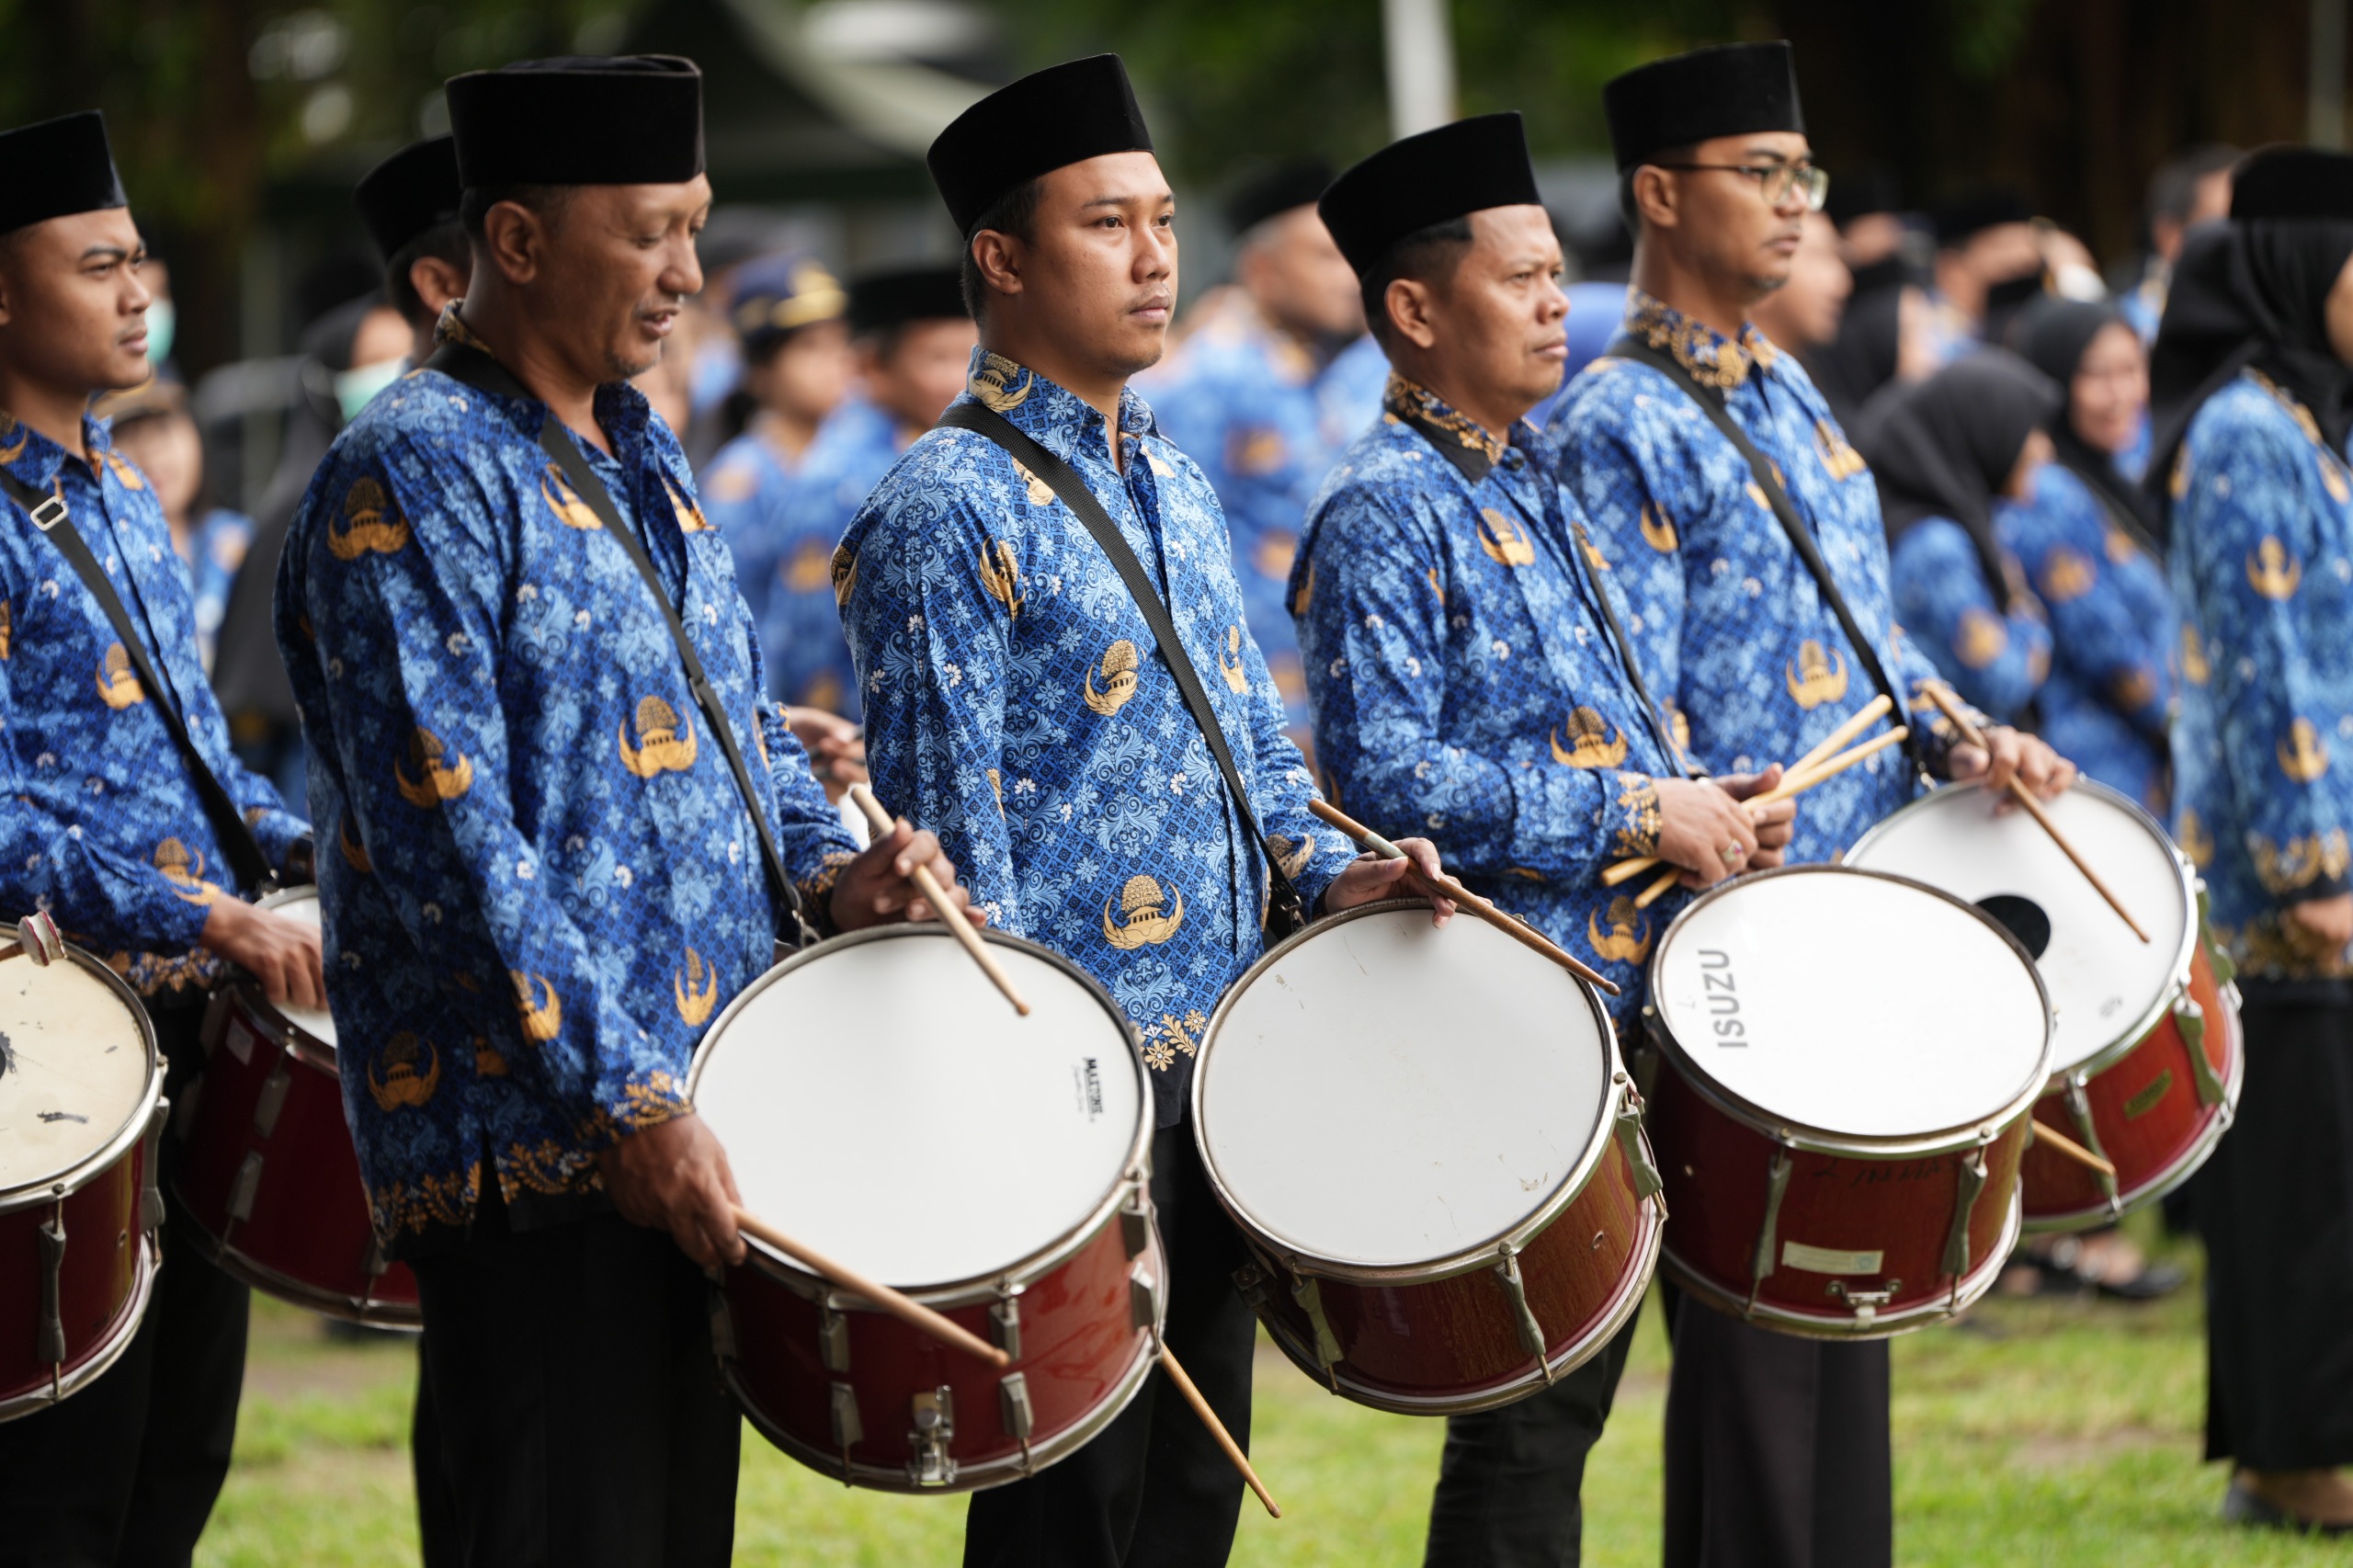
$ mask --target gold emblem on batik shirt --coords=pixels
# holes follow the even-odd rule
[[[2290,894],[2323,878],[2332,880],[2343,876],[2348,868],[2348,844],[2346,831],[2336,828],[2324,834],[2292,836],[2283,847],[2258,835],[2248,835],[2254,869],[2265,890],[2277,897]]]
[[[2345,470],[2330,453],[2325,450],[2316,455],[2324,486],[2333,501],[2341,506],[2353,500],[2353,485],[2349,485]]]
[[[2177,830],[2178,846],[2196,866],[2202,869],[2210,865],[2214,854],[2214,844],[2195,810],[2186,807],[2180,812]]]
[[[835,549],[830,561],[830,576],[837,608],[845,608],[855,588],[858,571],[858,561],[855,551],[846,542]]]
[[[699,1027],[706,1021],[714,1008],[718,994],[718,978],[714,968],[706,964],[696,949],[689,946],[686,950],[686,963],[683,971],[674,971],[674,1002],[681,1019],[689,1027]]]
[[[168,836],[159,841],[153,854],[152,863],[158,873],[172,885],[176,896],[186,902],[201,906],[212,903],[222,894],[219,888],[204,879],[205,863],[201,851],[192,853],[178,838]]]
[[[1206,1026],[1207,1018],[1197,1009],[1188,1011],[1181,1021],[1171,1014],[1164,1013],[1158,1024],[1142,1031],[1142,1055],[1146,1064],[1155,1071],[1166,1071],[1180,1052],[1188,1057],[1197,1056],[1199,1048],[1196,1037]]]
[[[421,1107],[430,1099],[438,1087],[441,1068],[438,1049],[413,1032],[403,1030],[392,1033],[381,1058],[386,1071],[380,1076],[375,1062],[370,1062],[368,1084],[370,1095],[381,1110],[388,1114],[404,1107]]]
[[[1646,502],[1640,508],[1639,527],[1642,537],[1653,549],[1662,553],[1672,553],[1678,548],[1679,539],[1676,527],[1663,506]]]
[[[1954,637],[1954,653],[1969,669],[1985,668],[2006,650],[2008,642],[2006,626],[2000,618],[1981,608],[1972,606],[1962,611]]]
[[[138,492],[146,489],[146,482],[136,467],[112,449],[107,449],[102,452],[103,461],[127,491]]]
[[[1663,700],[1663,706],[1668,724],[1670,739],[1678,753],[1688,754],[1691,744],[1690,722],[1688,715],[1671,697]]]
[[[1048,506],[1056,498],[1050,483],[1016,459],[1011,459],[1012,465],[1025,484],[1028,501],[1034,506]]]
[[[1479,542],[1490,558],[1506,566],[1516,567],[1530,563],[1537,558],[1533,541],[1523,526],[1496,509],[1482,508],[1476,528]]]
[[[382,485],[373,478],[363,477],[354,482],[344,502],[345,525],[339,528],[330,520],[326,535],[330,553],[338,561],[352,562],[368,553],[394,554],[404,548],[412,536],[409,525],[392,511],[390,500]]]
[[[695,499],[685,493],[665,474],[663,481],[669,496],[676,523],[683,535],[712,530],[714,526],[710,523]]]
[[[1034,375],[1013,360],[994,352],[987,352],[968,381],[968,391],[985,406],[1001,415],[1022,404],[1034,387]],[[1020,378],[1017,386],[1013,381],[1017,375]]]
[[[12,618],[9,601],[5,597],[0,597],[0,661],[6,661],[10,655],[13,629]]]
[[[2302,567],[2276,536],[2265,535],[2254,551],[2245,558],[2245,572],[2250,585],[2259,596],[2270,600],[2284,601],[2293,597],[2300,585]]]
[[[2321,740],[2316,727],[2308,720],[2299,717],[2292,721],[2289,733],[2277,743],[2275,751],[2281,771],[2294,782],[2308,783],[2316,780],[2328,771],[2330,761],[2328,748]]]
[[[2177,457],[2167,482],[2168,495],[2173,501],[2180,501],[2188,497],[2191,471],[2188,447],[2185,442],[2177,450]]]
[[[1651,922],[1637,907],[1631,896],[1614,896],[1608,908],[1608,926],[1606,931],[1601,927],[1598,910],[1588,912],[1588,940],[1591,949],[1603,960],[1640,965],[1646,958],[1652,944]]]
[[[2053,550],[2044,560],[2040,590],[2052,603],[2069,603],[2091,592],[2097,579],[2097,570],[2093,562],[2080,551],[2063,546]]]
[[[2181,672],[2185,680],[2193,685],[2205,686],[2211,677],[2211,668],[2194,625],[2185,622],[2182,629]]]
[[[642,779],[650,779],[664,772],[688,770],[696,760],[699,747],[698,735],[690,722],[683,722],[667,702],[658,696],[647,696],[638,702],[633,718],[640,743],[634,750],[630,744],[628,722],[617,727],[618,755],[628,771]]]
[[[1436,568],[1432,567],[1426,571],[1426,578],[1442,611],[1447,604],[1447,591],[1439,580]]]
[[[108,708],[118,711],[145,700],[145,690],[133,669],[126,647],[119,642],[109,645],[96,672],[96,688],[98,696]]]
[[[2114,674],[2108,682],[2111,698],[2118,707],[2129,710],[2143,707],[2156,698],[2157,683],[2154,670],[2137,665]]]
[[[1006,816],[1000,771],[995,768],[985,769],[985,775],[991,786],[996,808],[1002,821]]]
[[[1593,542],[1588,532],[1583,523],[1574,523],[1572,527],[1574,539],[1588,566],[1597,573],[1610,570],[1610,564],[1608,559]]]
[[[1125,950],[1166,942],[1180,928],[1185,914],[1181,891],[1171,884],[1165,890],[1159,880],[1145,873],[1131,877],[1124,885],[1119,900],[1120,915],[1115,919],[1111,900],[1105,900],[1100,925],[1103,936],[1113,947]]]
[[[1242,628],[1236,623],[1230,627],[1224,647],[1218,652],[1217,660],[1220,671],[1230,690],[1236,695],[1245,694],[1248,689],[1246,665],[1242,657]]]
[[[470,790],[473,776],[470,759],[460,754],[449,753],[440,738],[421,727],[414,732],[408,749],[408,766],[415,770],[415,778],[396,761],[394,767],[396,788],[405,801],[421,810],[432,809],[438,802],[460,798]],[[454,756],[455,761],[444,761],[447,756]]]
[[[352,824],[347,814],[339,820],[337,831],[337,846],[342,858],[350,869],[363,875],[372,874],[372,863],[364,847],[352,835]]]
[[[801,540],[784,569],[784,579],[789,590],[797,594],[813,593],[830,585],[832,578],[832,554],[820,538],[813,538]]]
[[[1817,450],[1825,471],[1833,481],[1842,482],[1866,470],[1867,464],[1859,453],[1847,441],[1842,433],[1827,421],[1817,419],[1815,423],[1815,437]]]
[[[1849,673],[1842,653],[1828,650],[1817,640],[1808,639],[1802,642],[1795,663],[1785,666],[1785,687],[1801,709],[1808,711],[1843,698],[1848,688]]]
[[[1550,733],[1551,753],[1556,762],[1578,769],[1593,769],[1618,767],[1628,755],[1629,744],[1622,733],[1614,733],[1597,710],[1586,705],[1574,708],[1565,725],[1569,743],[1564,747],[1561,728],[1555,727]]]
[[[540,486],[543,498],[563,526],[580,531],[596,531],[604,526],[594,509],[578,495],[566,480],[560,467],[551,460],[544,467]]]
[[[1316,563],[1311,561],[1298,592],[1294,597],[1290,608],[1294,617],[1303,616],[1307,613],[1311,605],[1315,583]]]
[[[544,976],[511,970],[508,974],[516,991],[520,1027],[525,1036],[533,1040],[544,1042],[556,1040],[562,1028],[563,1014],[560,995]]]
[[[1113,642],[1103,653],[1098,665],[1088,667],[1083,681],[1083,700],[1087,708],[1105,718],[1115,715],[1135,693],[1138,683],[1139,655],[1134,642],[1122,639]],[[1098,668],[1104,681],[1100,692],[1096,688],[1095,680]]]
[[[984,548],[978,561],[978,574],[984,591],[1004,605],[1010,618],[1018,618],[1023,603],[1017,561],[1010,541],[999,540]]]
[[[1287,581],[1295,561],[1298,545],[1297,536],[1286,529],[1270,529],[1261,536],[1251,555],[1252,566],[1262,577],[1274,582]]]
[[[6,439],[6,445],[0,445],[0,463],[12,462],[23,455],[28,437],[28,427],[20,426],[11,416],[0,415],[0,439]]]
[[[1296,879],[1302,875],[1312,859],[1315,849],[1315,843],[1312,834],[1294,848],[1290,840],[1283,835],[1269,835],[1267,842],[1278,867],[1286,878]]]
[[[2133,540],[2120,529],[2111,526],[2104,529],[2104,551],[2111,564],[2121,566],[2130,563],[2139,553],[2139,549]]]
[[[1229,433],[1225,451],[1226,467],[1239,476],[1258,477],[1273,473],[1280,470],[1288,460],[1288,448],[1281,432],[1269,426],[1239,427]]]

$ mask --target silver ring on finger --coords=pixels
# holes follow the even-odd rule
[[[1743,846],[1736,842],[1724,846],[1720,852],[1720,858],[1726,868],[1737,868],[1745,858],[1746,852]]]

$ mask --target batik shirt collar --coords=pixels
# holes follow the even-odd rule
[[[1523,423],[1516,423],[1508,439],[1499,439],[1476,422],[1450,406],[1428,389],[1392,370],[1383,392],[1383,412],[1423,436],[1473,484],[1483,482],[1497,466],[1517,467],[1522,460],[1513,455],[1516,449],[1535,438],[1535,431]]]
[[[1103,416],[1098,410],[1074,393],[1006,356],[983,347],[975,347],[968,374],[967,393],[1074,466],[1109,460]],[[1148,403],[1131,388],[1122,388],[1119,408],[1122,464],[1132,458],[1136,440],[1157,433],[1155,421]]]
[[[0,410],[0,460],[17,479],[39,490],[49,491],[56,484],[70,453],[47,437]],[[99,465],[120,463],[113,455],[108,424],[85,414],[82,423],[83,439],[95,469]]]
[[[1628,335],[1668,355],[1699,383],[1728,392],[1745,383],[1752,370],[1770,371],[1779,353],[1753,324],[1744,322],[1738,338],[1728,338],[1709,326],[1677,311],[1639,289],[1630,289],[1623,329]]]

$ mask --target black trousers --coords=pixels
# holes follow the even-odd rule
[[[1244,1484],[1183,1398],[1156,1368],[1126,1410],[1091,1443],[1035,1477],[974,1494],[969,1506],[964,1556],[966,1568],[1219,1568],[1231,1553]],[[1154,1141],[1152,1193],[1168,1257],[1166,1341],[1238,1443],[1248,1447],[1255,1319],[1232,1280],[1249,1255],[1202,1172],[1188,1124],[1160,1130]]]
[[[177,1149],[166,1135],[161,1165],[167,1199],[161,1273],[133,1342],[111,1369],[57,1406],[0,1426],[0,1568],[186,1568],[228,1471],[244,1373],[249,1302],[247,1289],[210,1264],[197,1246],[195,1224],[169,1194]],[[200,1009],[182,1008],[154,1014],[157,1036],[168,1058],[166,1091],[176,1098],[189,1092],[200,1065]]]
[[[1665,1568],[1883,1568],[1893,1561],[1892,1463],[1889,1422],[1889,1364],[1886,1342],[1836,1343],[1772,1333],[1713,1310],[1661,1282],[1674,1354],[1665,1425]]]
[[[2353,1465],[2353,1008],[2327,1003],[2266,999],[2261,986],[2249,985],[2243,1015],[2247,1060],[2237,1119],[2196,1178],[2195,1214],[2208,1250],[2210,1386],[2206,1456],[2265,1471]]]
[[[417,1443],[422,1517],[430,1561],[494,1568],[722,1568],[731,1558],[742,1422],[715,1371],[705,1279],[665,1233],[631,1225],[611,1214],[518,1233],[508,1233],[494,1202],[464,1247],[415,1261],[424,1318],[421,1404],[433,1430]],[[436,1450],[445,1490],[427,1485]]]
[[[1495,1410],[1449,1418],[1426,1548],[1425,1568],[1575,1568],[1581,1560],[1581,1483],[1587,1455],[1601,1436],[1639,1323],[1639,1312],[1595,1357],[1547,1390]]]

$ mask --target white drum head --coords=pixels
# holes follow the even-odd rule
[[[1572,1176],[1598,1134],[1617,1058],[1588,992],[1559,968],[1489,926],[1462,915],[1439,930],[1418,905],[1316,925],[1306,937],[1264,959],[1222,1003],[1196,1072],[1197,1135],[1222,1190],[1268,1237],[1316,1259],[1374,1268],[1428,1264],[1494,1242],[1538,1211]]]
[[[2154,938],[2143,945],[2041,828],[2022,812],[1995,812],[2000,797],[1977,788],[1942,790],[1887,819],[1850,851],[1847,863],[1923,881],[2019,925],[2025,942],[2047,923],[2048,940],[2037,958],[2054,1015],[2052,1067],[2055,1073],[2078,1066],[2122,1038],[2139,1038],[2182,970],[2194,921],[2187,881],[2169,844],[2142,814],[2101,786],[2080,785],[2046,804],[2047,812]],[[2040,914],[2023,912],[2007,901],[2024,901]]]
[[[1776,1122],[1846,1137],[1906,1139],[1966,1127],[1999,1112],[2046,1077],[2047,1013],[2031,969],[1994,925],[1949,898],[1887,877],[1824,866],[1762,874],[1702,898],[1670,926],[1652,966],[1653,1003],[1685,1061],[1702,1077]]]
[[[321,906],[316,888],[306,886],[285,891],[264,901],[261,906],[271,913],[303,923],[316,929],[322,923]],[[283,1002],[272,1002],[268,1004],[284,1020],[329,1049],[336,1048],[337,1037],[333,1018],[327,1010],[308,1008]]]
[[[934,927],[830,944],[754,983],[715,1026],[699,1051],[689,1088],[698,1111],[723,1143],[745,1207],[797,1240],[885,1283],[909,1290],[1000,1274],[1067,1236],[1113,1192],[1135,1151],[1149,1108],[1126,1024],[1089,984],[1023,945],[990,944],[1033,1011],[1021,1018],[954,940]]]
[[[41,968],[20,957],[0,964],[0,1196],[52,1182],[107,1147],[132,1122],[146,1118],[153,1063],[140,1020],[122,994],[70,955]],[[13,930],[0,926],[0,941],[13,939]]]

